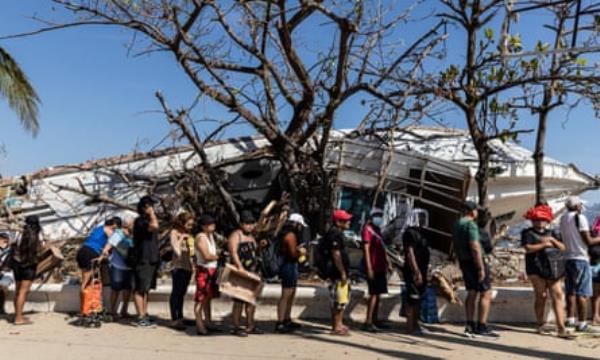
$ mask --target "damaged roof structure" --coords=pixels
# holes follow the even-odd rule
[[[426,127],[411,127],[403,130],[379,132],[375,135],[366,135],[354,130],[336,131],[330,139],[325,167],[335,175],[338,205],[356,207],[355,199],[362,198],[362,207],[374,205],[386,207],[391,219],[402,209],[402,203],[427,208],[434,220],[430,227],[438,249],[448,252],[451,225],[458,216],[459,205],[464,199],[476,195],[476,188],[472,176],[476,170],[477,157],[467,133],[460,130]],[[172,191],[172,176],[196,168],[202,162],[190,146],[181,146],[145,153],[133,153],[79,164],[46,168],[32,174],[0,180],[0,214],[6,218],[36,214],[41,217],[46,239],[61,239],[84,236],[110,213],[131,214],[144,186],[131,186],[148,178],[159,179],[158,191]],[[269,151],[268,142],[261,137],[245,137],[207,144],[205,151],[211,164],[225,174],[228,190],[239,197],[264,203],[272,183],[278,181],[279,163]],[[533,201],[534,187],[532,153],[515,143],[494,140],[491,145],[494,150],[493,165],[497,175],[490,181],[490,206],[493,216],[500,222],[513,223],[521,220],[521,215]],[[596,185],[597,180],[574,167],[546,157],[545,173],[550,203],[557,207],[565,196],[584,191]],[[378,193],[383,200],[373,199],[373,193]],[[350,197],[354,203],[348,203]]]

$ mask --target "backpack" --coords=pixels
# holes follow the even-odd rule
[[[315,254],[315,265],[317,270],[317,274],[321,280],[328,280],[332,271],[333,264],[330,252],[325,241],[327,235],[319,239],[317,247]]]
[[[270,279],[274,278],[279,275],[280,270],[284,263],[284,259],[282,251],[282,236],[279,235],[271,239],[270,238],[268,245],[262,249],[261,254],[261,271],[263,275],[266,279]]]

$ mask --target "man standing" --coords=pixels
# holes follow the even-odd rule
[[[491,303],[491,285],[488,267],[484,260],[482,248],[480,240],[479,229],[475,221],[478,216],[477,204],[468,200],[463,205],[463,215],[455,225],[453,230],[454,250],[459,261],[466,289],[468,293],[465,303],[466,317],[466,325],[464,333],[466,337],[480,337],[492,339],[496,339],[500,336],[487,327],[487,321]],[[476,300],[478,299],[478,323],[474,322]]]
[[[159,223],[153,207],[156,201],[150,196],[145,196],[140,199],[137,208],[139,216],[135,219],[133,232],[135,264],[134,270],[135,286],[134,299],[138,317],[137,326],[142,327],[150,327],[154,325],[150,320],[147,312],[148,296],[149,290],[155,288],[156,284],[156,276],[159,263],[159,252],[158,235]]]
[[[576,331],[581,332],[596,332],[586,323],[587,317],[588,298],[592,296],[592,278],[588,252],[588,247],[600,244],[600,237],[592,237],[590,234],[590,229],[587,218],[582,213],[583,206],[580,199],[575,196],[570,196],[566,202],[566,207],[568,212],[561,217],[560,224],[560,230],[566,250],[565,259],[566,259],[565,270],[565,286],[567,298],[567,327],[576,327]],[[577,306],[578,318],[579,322],[576,324],[575,315],[575,309]]]
[[[320,250],[323,254],[324,259],[330,263],[327,277],[329,278],[330,301],[332,318],[332,329],[331,334],[345,336],[349,334],[349,330],[343,323],[343,311],[349,300],[349,285],[348,280],[349,258],[346,252],[344,241],[345,239],[344,230],[350,229],[352,215],[343,210],[335,210],[332,217],[333,225],[321,240],[320,246]]]

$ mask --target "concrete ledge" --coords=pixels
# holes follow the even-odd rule
[[[490,315],[490,322],[516,323],[535,322],[533,307],[533,292],[531,288],[522,287],[520,288],[497,288],[493,290],[493,303]],[[41,286],[33,286],[26,305],[26,311],[49,312],[79,312],[79,285],[47,284]],[[326,287],[298,287],[296,301],[293,311],[293,317],[311,319],[329,319],[329,308],[328,291]],[[277,303],[281,292],[279,284],[269,284],[265,287],[257,308],[256,317],[261,320],[275,320]],[[149,312],[154,315],[169,316],[169,307],[170,285],[159,285],[157,289],[150,293]],[[382,297],[380,308],[380,316],[391,321],[403,321],[399,316],[401,297],[398,287],[392,287],[391,293]],[[351,293],[351,301],[346,311],[346,316],[356,321],[363,321],[365,317],[367,290],[357,286]],[[464,309],[462,305],[453,305],[438,297],[438,315],[441,322],[462,322],[464,318]],[[213,301],[213,314],[217,317],[229,317],[232,304],[229,298],[223,297]],[[192,316],[194,304],[193,300],[194,286],[189,287],[184,311],[188,317]],[[103,294],[107,305],[111,288],[104,288]],[[548,302],[547,315],[548,322],[554,320]],[[466,292],[460,289],[459,295],[462,300],[466,297]],[[12,303],[7,302],[7,311],[12,311]],[[12,286],[9,290],[9,299],[12,299]],[[133,304],[130,304],[130,311],[134,312]]]

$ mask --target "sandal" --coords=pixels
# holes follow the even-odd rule
[[[347,329],[344,329],[340,330],[333,330],[329,333],[332,335],[337,336],[350,336],[349,331]]]
[[[15,322],[14,324],[15,326],[19,326],[32,325],[33,323],[34,322],[28,319],[26,319],[22,322],[18,323]]]

